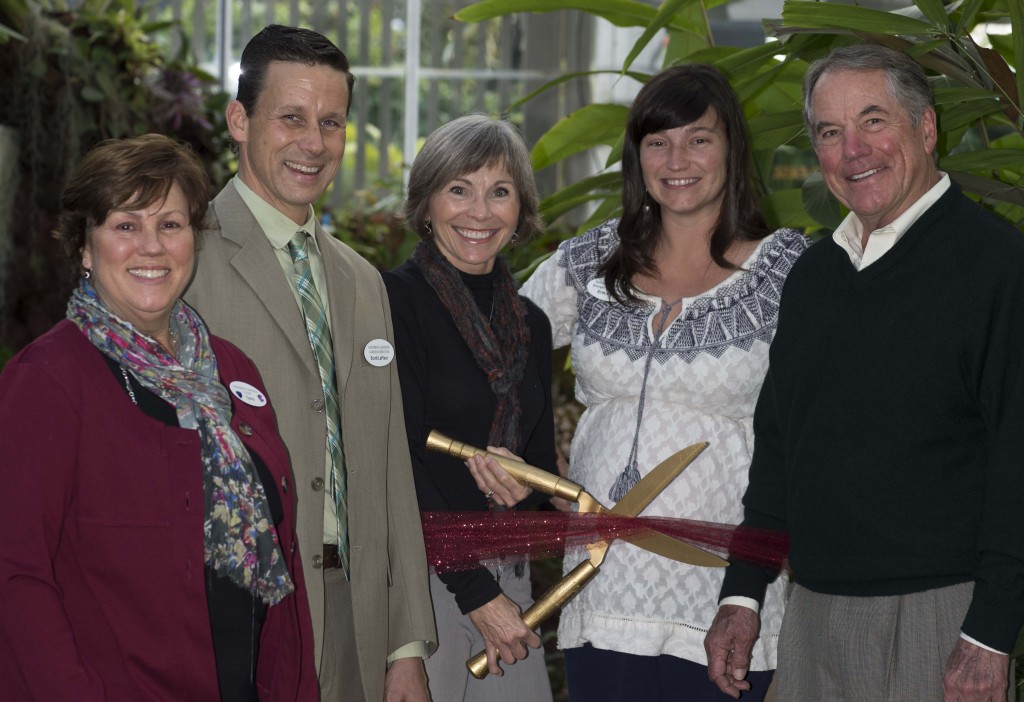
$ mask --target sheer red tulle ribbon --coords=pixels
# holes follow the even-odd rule
[[[788,535],[782,532],[754,529],[732,525],[665,517],[627,517],[608,514],[587,514],[546,511],[486,512],[421,512],[427,558],[431,572],[438,573],[472,569],[484,564],[495,564],[510,559],[536,560],[582,552],[585,545],[593,542],[660,532],[733,561],[741,560],[772,570],[781,569],[789,549]]]

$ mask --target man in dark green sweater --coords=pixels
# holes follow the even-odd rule
[[[795,579],[779,642],[778,698],[787,702],[897,702],[925,700],[994,701],[1006,699],[1008,659],[1024,617],[1024,235],[970,200],[935,165],[936,117],[928,83],[918,64],[900,52],[870,44],[842,48],[811,66],[805,81],[805,118],[827,185],[851,212],[832,236],[814,245],[794,267],[786,283],[768,373],[755,413],[755,449],[745,498],[745,526],[788,530],[791,540],[790,563]],[[705,641],[711,677],[726,694],[739,697],[759,623],[757,611],[771,573],[738,563],[727,570],[719,613]]]

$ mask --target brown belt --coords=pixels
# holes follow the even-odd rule
[[[337,544],[323,544],[323,567],[327,569],[341,568],[341,561]]]

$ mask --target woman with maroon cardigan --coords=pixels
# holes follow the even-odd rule
[[[288,458],[256,368],[235,346],[210,335],[196,313],[178,300],[192,276],[196,246],[195,229],[203,220],[209,195],[206,175],[194,154],[164,136],[149,136],[103,143],[88,154],[65,192],[59,237],[82,277],[68,304],[67,318],[11,359],[0,378],[0,481],[0,510],[8,527],[0,545],[0,672],[4,700],[237,700],[314,701],[318,696],[309,617],[294,530],[295,516]]]

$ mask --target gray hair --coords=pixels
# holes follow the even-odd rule
[[[455,119],[440,127],[430,134],[412,164],[407,195],[401,214],[406,223],[423,238],[429,238],[424,226],[431,197],[452,180],[474,172],[486,166],[503,166],[509,173],[519,198],[520,210],[517,229],[520,242],[527,240],[533,232],[542,230],[543,226],[539,213],[539,201],[528,149],[517,129],[509,121],[481,114],[472,114]]]
[[[914,127],[919,124],[924,112],[934,104],[932,92],[922,67],[903,52],[879,45],[866,43],[842,47],[833,51],[827,56],[813,63],[807,71],[804,81],[804,119],[813,145],[816,141],[812,105],[813,91],[822,76],[839,71],[884,71],[888,94],[905,109]]]

